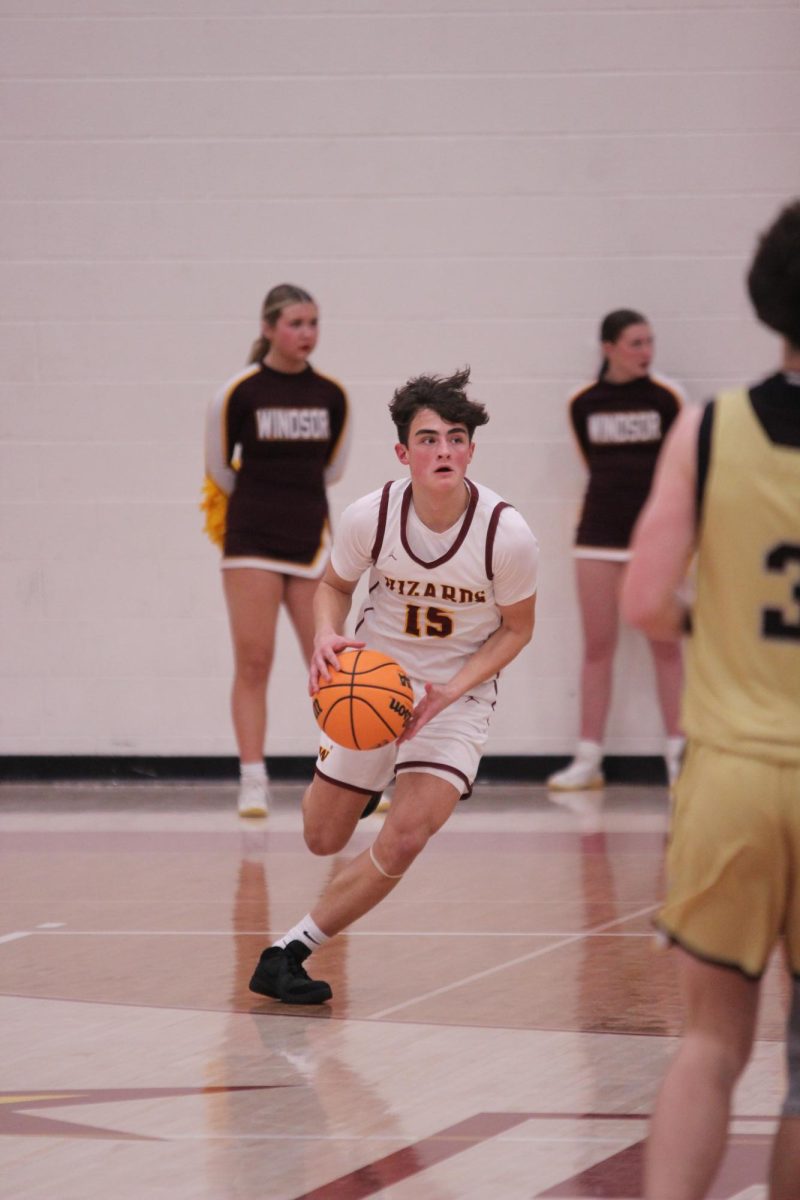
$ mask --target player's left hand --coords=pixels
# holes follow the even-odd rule
[[[450,704],[456,698],[445,684],[434,684],[426,683],[424,696],[415,707],[400,736],[397,740],[398,744],[407,741],[414,736],[435,716]]]

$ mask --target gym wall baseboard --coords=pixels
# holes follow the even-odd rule
[[[238,762],[234,757],[84,756],[0,756],[0,782],[74,782],[87,781],[170,782],[234,781],[238,774]],[[569,761],[567,756],[490,756],[482,760],[478,782],[499,782],[540,784]],[[610,756],[604,758],[604,771],[609,784],[666,784],[664,761],[660,756]],[[310,780],[315,759],[299,756],[267,756],[267,764],[271,779],[288,782]]]

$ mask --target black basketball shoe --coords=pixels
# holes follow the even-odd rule
[[[249,984],[250,991],[294,1005],[316,1005],[331,999],[332,991],[328,982],[311,980],[301,963],[312,953],[301,941],[294,940],[285,948],[273,946],[263,951]]]

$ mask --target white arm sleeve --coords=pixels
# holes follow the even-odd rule
[[[207,411],[205,429],[205,468],[207,474],[228,497],[233,491],[237,473],[229,464],[227,457],[227,433],[225,425],[227,410],[227,401],[230,391],[230,385],[225,385],[211,402]]]

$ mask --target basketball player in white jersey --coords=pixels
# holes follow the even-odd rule
[[[776,944],[782,941],[794,988],[788,1055],[790,1084],[773,1153],[770,1200],[797,1200],[800,1192],[800,1098],[797,989],[800,978],[800,462],[800,199],[786,207],[761,238],[748,275],[749,294],[759,319],[784,339],[781,370],[751,387],[723,392],[702,409],[684,410],[671,432],[633,540],[633,555],[621,597],[624,616],[653,638],[678,638],[689,615],[680,588],[690,555],[697,552],[696,593],[692,606],[683,717],[689,747],[675,789],[668,860],[668,892],[656,925],[676,948],[686,1014],[683,1038],[660,1090],[647,1143],[644,1193],[647,1200],[697,1200],[707,1194],[724,1152],[733,1088],[751,1056],[762,980]]]
[[[314,778],[303,800],[305,841],[314,854],[335,855],[347,845],[361,816],[372,810],[394,774],[398,778],[390,810],[372,847],[355,858],[331,883],[308,915],[262,954],[250,984],[251,990],[293,1004],[319,1004],[332,997],[329,984],[309,978],[302,964],[310,952],[379,904],[395,887],[429,840],[448,820],[460,799],[470,796],[495,703],[498,674],[532,639],[539,545],[521,516],[496,494],[465,477],[474,452],[473,431],[489,419],[484,406],[467,398],[468,368],[448,378],[422,375],[397,391],[389,408],[398,433],[397,457],[411,475],[353,503],[342,516],[328,566],[315,596],[315,639],[309,679],[310,693],[338,667],[338,654],[346,648],[366,646],[395,657],[413,680],[416,704],[399,741],[374,751],[350,751],[323,739]],[[369,590],[356,626],[356,641],[343,633],[355,588],[363,573],[369,572]]]

